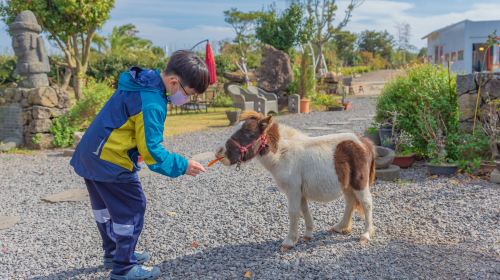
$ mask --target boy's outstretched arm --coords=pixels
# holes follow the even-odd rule
[[[152,171],[171,177],[177,177],[186,174],[191,175],[195,175],[206,170],[198,163],[193,161],[189,161],[181,155],[175,153],[171,153],[166,150],[162,144],[163,140],[164,122],[167,113],[158,104],[148,104],[136,118],[135,128],[136,132],[136,139],[139,152],[145,162]]]

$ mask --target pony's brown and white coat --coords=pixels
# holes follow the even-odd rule
[[[304,217],[306,227],[305,240],[312,238],[313,230],[313,220],[308,208],[308,200],[328,202],[336,199],[343,195],[345,200],[345,210],[342,220],[333,226],[332,230],[341,233],[349,233],[351,229],[352,214],[357,205],[365,217],[365,229],[360,239],[365,242],[369,241],[374,232],[372,217],[372,199],[369,186],[373,183],[375,168],[374,164],[375,158],[374,148],[370,141],[359,137],[352,133],[344,133],[334,134],[317,137],[310,137],[290,127],[273,122],[271,117],[266,118],[257,113],[251,112],[242,115],[242,122],[235,133],[217,153],[217,157],[224,156],[223,163],[228,166],[247,159],[235,154],[239,152],[236,148],[234,142],[257,147],[260,143],[253,143],[261,139],[262,134],[266,134],[267,148],[260,150],[255,149],[249,152],[248,159],[256,156],[261,163],[273,176],[280,190],[286,194],[288,200],[289,226],[288,236],[281,245],[285,248],[292,247],[298,240],[298,222],[300,215]]]

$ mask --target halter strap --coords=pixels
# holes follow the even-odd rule
[[[237,141],[233,138],[229,139],[239,148],[240,152],[240,158],[238,163],[249,161],[255,157],[258,154],[265,148],[268,146],[268,141],[267,136],[266,134],[262,134],[261,136],[247,145],[243,146]],[[261,141],[257,150],[252,149],[254,153],[253,153],[252,157],[246,160],[244,160],[245,155],[249,152],[250,148],[254,147],[254,146],[257,141]]]

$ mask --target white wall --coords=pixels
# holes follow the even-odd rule
[[[433,34],[427,37],[427,56],[432,57],[430,63],[434,63],[435,46],[443,46],[443,65],[446,65],[444,57],[447,52],[450,56],[451,61],[451,52],[457,52],[458,57],[458,51],[463,50],[464,52],[464,56],[463,61],[454,61],[451,66],[451,70],[460,74],[467,74],[472,72],[472,67],[473,63],[472,58],[472,45],[475,43],[482,43],[486,42],[488,35],[497,29],[497,35],[500,36],[500,20],[496,21],[486,21],[474,22],[467,20],[435,32],[438,36],[433,36]]]
[[[466,26],[466,53],[471,53],[465,57],[465,59],[468,73],[471,73],[473,63],[472,58],[472,45],[475,43],[485,43],[488,37],[493,31],[497,30],[497,36],[500,36],[500,20],[496,21],[469,22]]]
[[[437,32],[438,34],[434,40],[431,41],[432,35],[428,37],[428,48],[427,50],[428,56],[432,56],[432,62],[434,65],[435,57],[435,46],[443,46],[443,65],[446,65],[445,56],[448,52],[451,62],[451,53],[456,52],[458,58],[458,51],[464,50],[464,61],[457,60],[452,62],[450,69],[457,73],[466,72],[465,67],[466,67],[465,60],[466,55],[465,46],[465,32],[466,22],[461,22],[443,30]]]

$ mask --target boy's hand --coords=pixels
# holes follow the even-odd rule
[[[192,160],[189,160],[188,162],[188,166],[187,170],[185,174],[188,175],[192,176],[194,177],[202,172],[206,172],[206,170],[201,164],[196,161]]]

